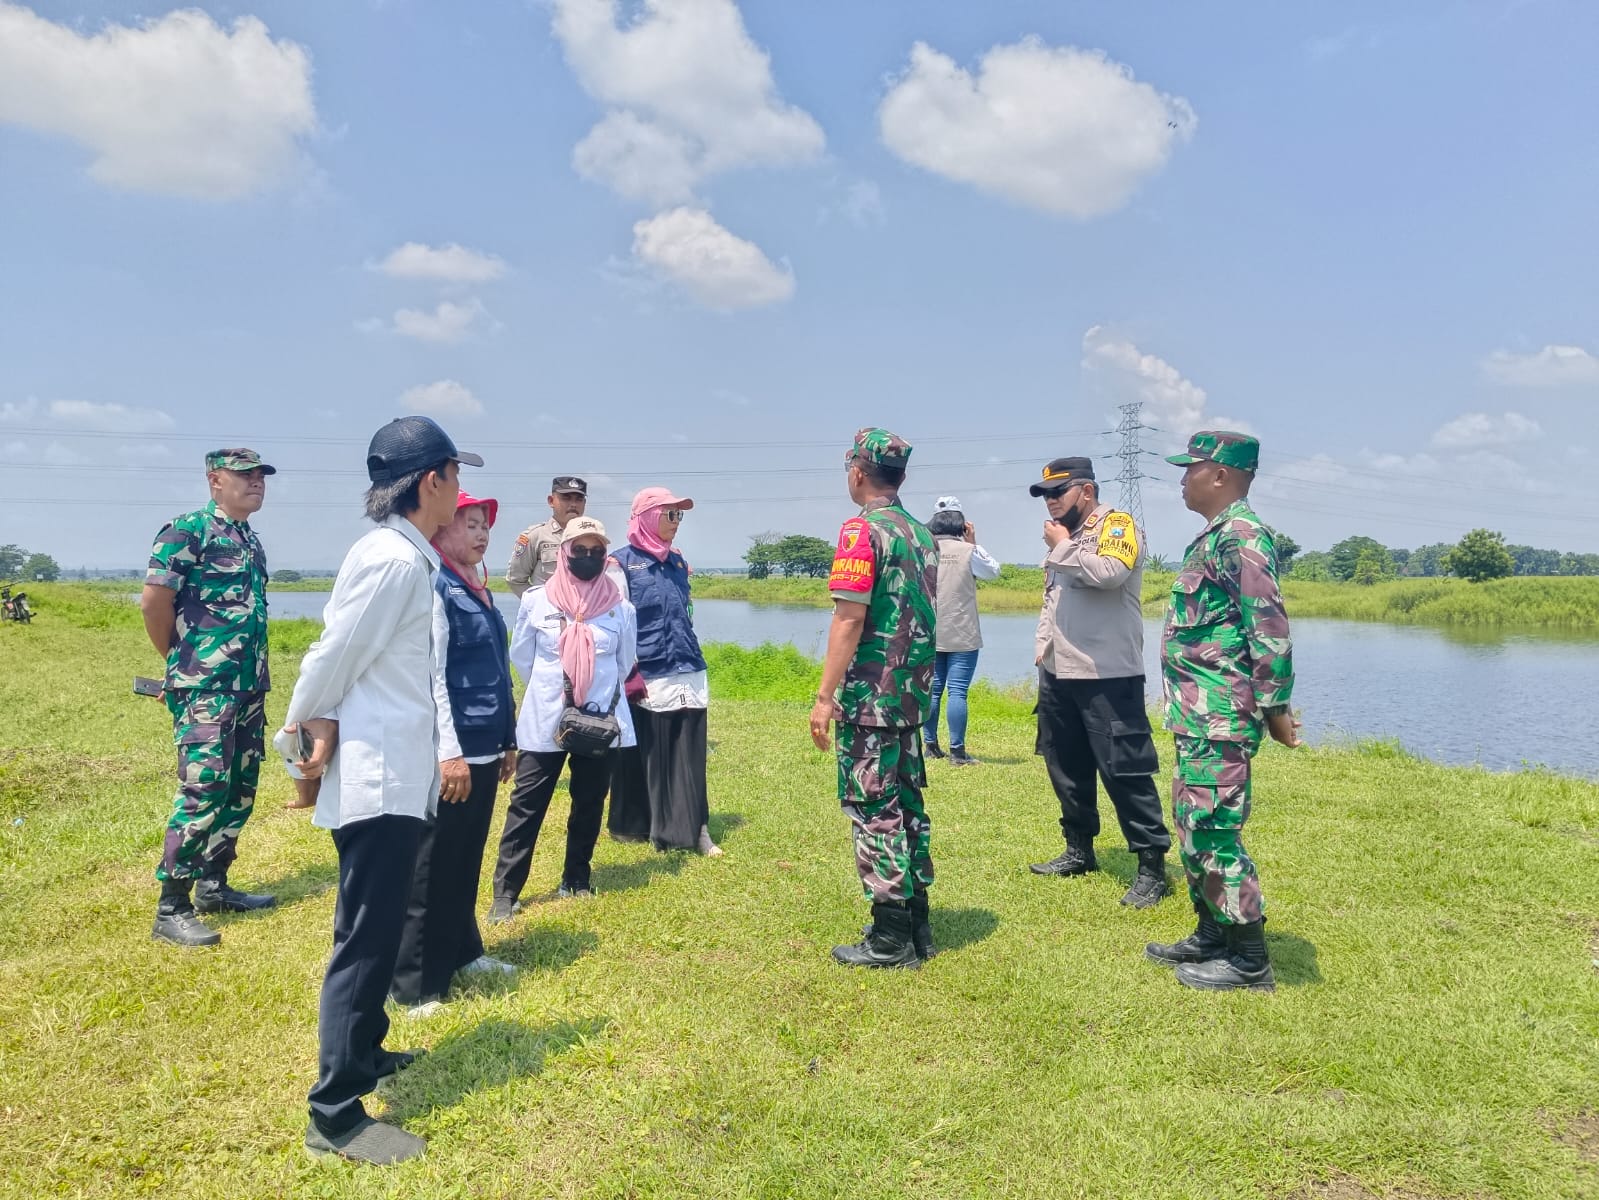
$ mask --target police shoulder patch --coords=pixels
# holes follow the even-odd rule
[[[1135,566],[1139,553],[1137,531],[1131,515],[1123,512],[1113,511],[1105,515],[1100,531],[1097,550],[1099,556],[1112,557],[1120,561],[1130,570]]]

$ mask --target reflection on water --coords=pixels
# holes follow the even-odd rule
[[[1564,771],[1599,777],[1599,722],[1591,716],[1594,680],[1599,679],[1599,638],[1552,637],[1531,633],[1306,619],[1293,622],[1296,675],[1295,706],[1301,710],[1308,740],[1398,739],[1409,751],[1447,763],[1480,763],[1496,770],[1540,763]],[[830,615],[827,610],[705,599],[695,604],[695,623],[701,639],[751,646],[786,641],[814,659],[823,653]],[[977,676],[1003,684],[1033,679],[1033,617],[1000,613],[982,617],[983,646]],[[273,592],[270,611],[274,617],[320,617],[327,594]],[[1152,697],[1158,694],[1159,622],[1145,621],[1146,674]],[[515,614],[516,597],[495,593],[509,621]]]

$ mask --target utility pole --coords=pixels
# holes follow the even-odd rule
[[[1116,480],[1120,488],[1121,508],[1132,515],[1139,528],[1145,527],[1141,498],[1140,481],[1144,476],[1141,467],[1143,452],[1140,440],[1140,432],[1148,427],[1140,422],[1142,403],[1136,401],[1118,406],[1123,418],[1114,432],[1121,435],[1121,445],[1116,455],[1121,461],[1121,468]]]

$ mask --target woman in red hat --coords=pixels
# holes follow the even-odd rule
[[[497,500],[475,498],[461,491],[454,520],[431,539],[442,563],[435,580],[434,633],[437,668],[434,685],[442,781],[436,818],[425,826],[416,860],[405,926],[390,995],[419,1016],[434,1011],[446,996],[454,973],[513,973],[513,966],[486,955],[474,913],[483,857],[499,784],[509,779],[516,763],[515,720],[506,623],[494,605],[482,564],[498,509]]]

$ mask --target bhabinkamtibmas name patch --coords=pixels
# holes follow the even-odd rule
[[[1136,527],[1130,514],[1114,511],[1106,515],[1101,525],[1097,551],[1100,556],[1113,557],[1120,561],[1130,570],[1135,566],[1139,553]]]

